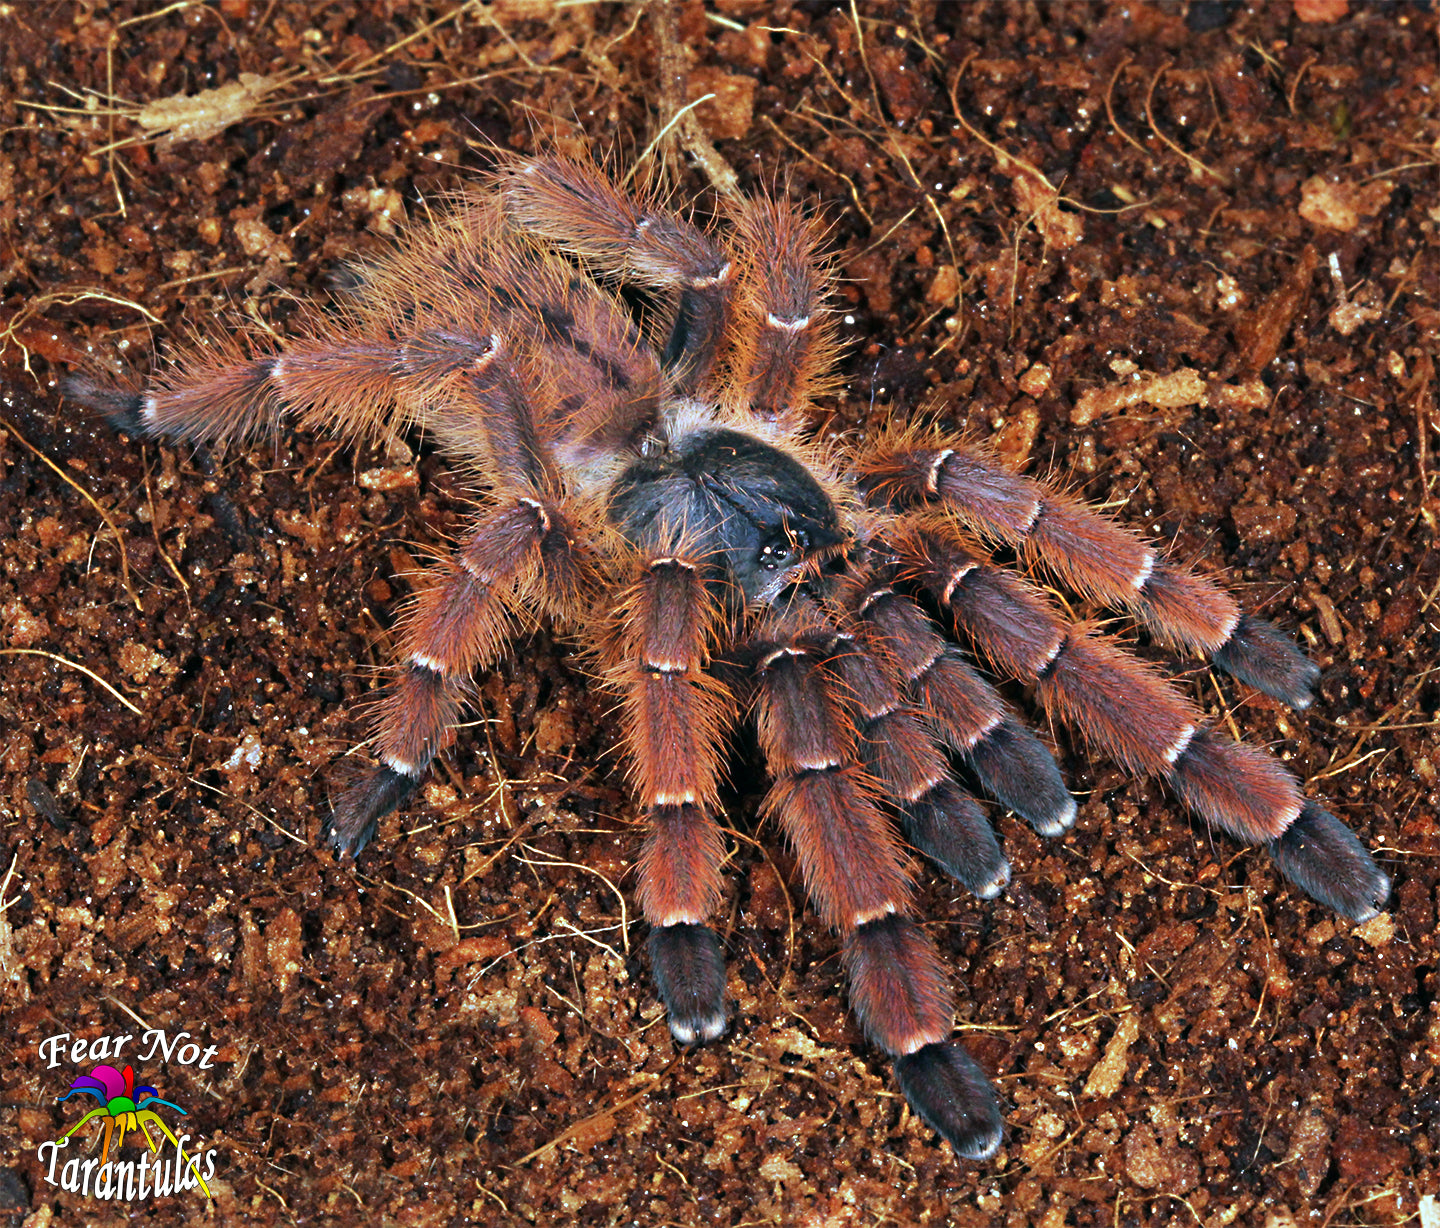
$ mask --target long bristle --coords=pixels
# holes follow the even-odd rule
[[[701,806],[693,804],[666,804],[653,807],[648,814],[649,829],[637,867],[637,899],[646,918],[657,924],[673,924],[679,919],[693,920],[708,917],[720,903],[723,887],[720,867],[725,855],[725,842],[717,823]]]
[[[777,779],[762,805],[764,815],[777,818],[801,861],[807,891],[824,923],[837,929],[851,925],[856,917],[876,915],[909,906],[910,886],[905,857],[883,816],[868,796],[857,767]]]
[[[1175,567],[1163,561],[1157,561],[1145,583],[1136,596],[1135,612],[1162,642],[1215,655],[1218,663],[1220,650],[1236,628],[1240,617],[1238,605],[1231,596],[1207,578]]]
[[[607,676],[622,693],[627,746],[640,802],[646,808],[674,804],[694,804],[712,810],[718,803],[722,740],[734,715],[730,692],[706,670],[717,611],[698,560],[677,556],[647,562],[632,585],[623,593],[614,612],[606,665]]]
[[[995,568],[980,549],[966,540],[942,518],[912,518],[901,522],[895,539],[907,562],[901,576],[932,593],[941,604],[948,607],[957,625],[978,652],[1003,675],[1030,681],[1039,675],[1053,659],[1063,636],[1060,622],[1041,592],[1012,573]]]
[[[425,665],[404,666],[386,689],[376,707],[376,753],[384,763],[408,774],[418,775],[441,750],[448,745],[462,708],[464,683],[461,679],[451,679]]]
[[[959,753],[965,753],[990,730],[1004,719],[1006,710],[993,686],[961,657],[958,650],[947,644],[913,683],[915,696],[931,724],[951,748]],[[924,617],[907,599],[901,599],[911,606],[909,617]]]

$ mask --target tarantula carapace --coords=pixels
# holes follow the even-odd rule
[[[1165,645],[1204,653],[1240,680],[1302,708],[1318,672],[1277,629],[1244,613],[1214,582],[1171,564],[1114,521],[940,433],[914,427],[825,451],[806,435],[813,398],[831,377],[837,347],[817,229],[786,201],[762,197],[731,208],[728,241],[616,186],[593,166],[554,155],[504,162],[486,186],[364,268],[333,312],[313,314],[283,349],[201,348],[134,395],[75,377],[66,390],[135,434],[200,443],[238,440],[287,419],[349,435],[419,426],[473,473],[481,507],[451,560],[428,577],[403,628],[399,664],[379,706],[373,746],[381,763],[337,798],[325,835],[344,854],[357,854],[450,740],[476,670],[497,659],[517,618],[540,611],[577,632],[618,697],[636,798],[649,826],[637,874],[655,978],[675,1037],[684,1044],[717,1038],[727,1026],[722,941],[707,924],[722,897],[719,795],[726,742],[736,721],[752,713],[773,782],[763,808],[788,835],[819,916],[841,935],[852,1006],[871,1039],[892,1056],[906,1100],[965,1157],[986,1158],[1000,1145],[1002,1121],[990,1083],[952,1036],[954,1007],[943,956],[912,915],[910,849],[919,850],[983,898],[1003,890],[1010,870],[982,809],[956,772],[1051,836],[1069,828],[1077,810],[1049,751],[998,695],[991,677],[1029,686],[1045,711],[1134,772],[1161,777],[1207,823],[1268,849],[1283,872],[1314,898],[1356,920],[1375,914],[1390,883],[1352,833],[1311,799],[1271,755],[1217,733],[1194,705],[1105,633],[1063,620],[1039,588],[986,554],[992,547],[1095,604],[1128,613]],[[929,610],[954,624],[958,644],[943,637]]]

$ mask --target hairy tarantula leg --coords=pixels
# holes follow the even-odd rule
[[[835,331],[825,301],[830,281],[819,259],[821,231],[787,201],[763,197],[745,201],[732,210],[736,250],[745,253],[737,293],[731,377],[750,412],[765,420],[787,420],[825,390],[837,349]]]
[[[911,919],[894,913],[859,925],[846,938],[843,958],[853,1009],[869,1040],[892,1055],[897,1080],[906,1099],[918,1116],[950,1143],[957,1154],[973,1160],[986,1160],[998,1151],[1004,1130],[997,1099],[989,1080],[960,1044],[946,1039],[924,1039],[935,1036],[948,1037],[953,1021],[953,1005],[945,967],[932,941]]]
[[[433,408],[428,417],[437,437],[461,455],[488,456],[499,476],[537,494],[558,489],[560,485],[551,456],[539,437],[529,394],[516,371],[508,344],[498,335],[490,336],[486,350],[469,363],[456,397]]]
[[[1351,830],[1313,801],[1306,799],[1300,816],[1281,837],[1268,846],[1273,859],[1284,874],[1314,898],[1343,914],[1363,923],[1379,913],[1389,896],[1392,884]]]
[[[907,916],[910,887],[902,853],[871,799],[855,757],[857,733],[836,694],[828,671],[800,636],[786,635],[764,650],[759,665],[758,722],[761,745],[776,781],[763,809],[778,817],[800,859],[808,892],[823,920],[845,936],[844,958],[852,1006],[868,1037],[896,1059],[897,1076],[912,1107],[962,1155],[984,1159],[998,1148],[1002,1126],[993,1090],[949,1037],[953,1024],[953,1002],[943,964],[932,942]],[[953,1072],[964,1069],[971,1078],[956,1079]]]
[[[703,923],[719,904],[724,843],[715,820],[723,740],[733,719],[733,701],[725,687],[705,671],[718,613],[699,563],[682,556],[648,559],[614,615],[609,676],[622,693],[627,748],[640,803],[648,811],[650,827],[638,868],[638,901],[653,930],[648,943],[657,984],[674,1038],[685,1044],[714,1040],[726,1029],[724,960],[718,936]]]
[[[699,228],[672,213],[626,196],[592,165],[564,157],[546,156],[512,161],[502,166],[501,193],[507,212],[520,230],[537,234],[604,272],[645,289],[676,292],[674,321],[661,355],[675,391],[691,395],[708,382],[727,324],[733,277],[732,263]]]
[[[894,1068],[903,1094],[918,1116],[949,1141],[959,1156],[982,1162],[998,1152],[1004,1128],[994,1090],[980,1068],[958,1042],[930,1044],[895,1059]]]
[[[421,402],[448,383],[469,378],[482,389],[495,378],[484,374],[494,359],[499,341],[489,334],[470,336],[450,332],[422,331],[404,340],[337,338],[322,335],[290,339],[283,353],[244,354],[234,342],[224,341],[212,349],[186,351],[182,366],[159,370],[150,386],[138,394],[107,387],[86,376],[70,376],[61,383],[63,394],[105,415],[119,429],[134,435],[201,444],[237,442],[272,430],[289,414],[301,425],[349,435],[363,434],[382,420],[397,425],[423,416]]]
[[[399,672],[378,704],[375,752],[383,764],[346,790],[336,802],[324,835],[342,854],[355,855],[369,842],[380,819],[409,796],[443,746],[460,714],[464,691],[474,670],[497,655],[510,635],[511,609],[519,593],[534,588],[545,569],[546,542],[557,529],[551,514],[541,503],[523,496],[482,517],[469,539],[432,584],[421,589],[403,627]]]
[[[61,395],[103,415],[115,428],[133,436],[203,444],[244,439],[276,426],[285,407],[271,376],[278,358],[275,354],[246,359],[233,352],[224,355],[206,356],[180,373],[158,373],[156,383],[141,392],[119,389],[99,382],[86,375],[71,375],[61,380]]]
[[[1139,536],[1076,499],[1008,470],[972,447],[916,446],[903,437],[882,443],[859,461],[862,483],[872,501],[899,508],[941,502],[983,539],[1021,551],[1026,561],[1091,601],[1132,612],[1162,641],[1210,655],[1219,667],[1295,708],[1307,707],[1319,672],[1290,639],[1267,622],[1242,613],[1234,599],[1210,579],[1164,562]]]
[[[918,710],[904,701],[898,685],[854,636],[841,632],[830,641],[828,667],[838,679],[859,719],[859,745],[862,763],[882,787],[886,798],[899,812],[902,830],[908,841],[980,898],[994,898],[1010,880],[1010,869],[986,816],[976,801],[952,780],[946,763],[920,720]]]
[[[1365,899],[1387,881],[1363,848],[1335,836],[1332,828],[1315,818],[1307,825],[1313,832],[1310,842],[1283,840],[1306,806],[1298,781],[1267,752],[1202,728],[1203,715],[1112,638],[1061,625],[1042,597],[1022,580],[988,565],[942,525],[921,528],[913,522],[902,527],[901,538],[910,553],[914,578],[951,611],[957,626],[999,669],[1033,685],[1044,709],[1079,732],[1089,743],[1135,773],[1164,778],[1191,810],[1244,842],[1269,844],[1283,872],[1322,903]],[[1369,913],[1341,908],[1353,917]]]
[[[851,604],[862,626],[869,629],[882,659],[888,661],[939,738],[965,762],[989,795],[1028,821],[1040,835],[1055,836],[1071,828],[1078,810],[1052,755],[1035,733],[1015,718],[994,690],[936,631],[929,618],[908,598],[878,578],[854,593]]]
[[[759,739],[775,781],[762,809],[777,818],[801,859],[807,890],[825,923],[846,932],[872,919],[907,909],[910,899],[910,881],[904,854],[875,804],[857,759],[857,731],[815,649],[798,636],[786,635],[760,649],[758,705]]]
[[[1168,779],[1185,801],[1211,822],[1250,844],[1278,838],[1300,812],[1302,801],[1296,780],[1266,753],[1201,731],[1202,714],[1113,639],[1063,626],[1039,592],[1010,573],[991,566],[940,520],[922,526],[913,521],[901,527],[901,549],[911,554],[914,579],[934,594],[975,648],[1001,672],[1033,685],[1044,708],[1079,731],[1092,745],[1136,773]]]

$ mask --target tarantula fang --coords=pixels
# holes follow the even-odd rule
[[[719,792],[725,743],[738,719],[752,715],[773,783],[762,809],[789,837],[816,912],[841,936],[851,1004],[868,1037],[891,1056],[907,1103],[963,1156],[984,1159],[1001,1145],[1002,1116],[986,1076],[952,1037],[954,1005],[943,956],[913,916],[909,848],[923,853],[983,899],[1003,891],[1011,872],[984,812],[956,771],[1049,836],[1067,830],[1077,810],[1051,754],[999,695],[991,678],[1020,681],[1048,714],[1134,773],[1159,777],[1208,824],[1267,848],[1283,873],[1322,904],[1360,921],[1386,901],[1391,884],[1353,834],[1323,809],[1273,757],[1210,728],[1199,709],[1102,631],[1065,622],[1039,588],[989,555],[994,547],[1095,605],[1125,612],[1167,646],[1202,653],[1241,680],[1297,708],[1307,705],[1318,672],[1277,629],[1247,614],[1214,582],[1170,563],[1118,523],[935,430],[907,426],[827,455],[806,433],[814,397],[832,386],[837,344],[818,229],[784,199],[762,197],[731,207],[727,242],[647,198],[627,196],[593,166],[560,156],[505,160],[486,184],[365,268],[331,312],[311,311],[284,348],[218,342],[191,352],[139,393],[72,376],[64,390],[135,435],[201,444],[246,439],[285,420],[350,436],[418,426],[473,475],[481,506],[453,557],[429,576],[403,625],[398,664],[375,718],[376,768],[337,799],[324,836],[343,854],[358,854],[449,743],[475,672],[501,655],[516,616],[539,612],[576,631],[619,699],[634,793],[649,826],[636,874],[655,980],[677,1042],[710,1042],[727,1027],[723,943],[708,923],[723,896]],[[949,641],[916,598],[931,601],[957,634]]]

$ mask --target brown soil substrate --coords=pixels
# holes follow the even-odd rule
[[[45,1068],[45,1037],[185,1029],[218,1048],[211,1067],[141,1066],[217,1155],[216,1222],[708,1224],[1337,1224],[1410,1222],[1440,1181],[1436,798],[1440,559],[1434,550],[1440,115],[1434,6],[1329,2],[1118,5],[686,3],[680,16],[700,122],[746,188],[779,184],[830,220],[847,354],[824,429],[863,432],[924,409],[1076,488],[1209,570],[1299,636],[1324,671],[1315,705],[1296,715],[1192,664],[1174,671],[1225,725],[1272,747],[1377,853],[1396,882],[1389,914],[1357,930],[1288,887],[1265,855],[1203,832],[1156,783],[1137,783],[1055,734],[1082,812],[1075,831],[1052,842],[997,814],[1016,878],[1002,899],[983,906],[923,872],[922,916],[955,971],[964,1041],[1001,1088],[1009,1135],[994,1163],[963,1164],[913,1117],[844,1008],[836,941],[806,912],[793,860],[753,812],[763,786],[749,751],[737,751],[725,936],[735,1019],[725,1042],[680,1053],[660,1018],[629,896],[638,830],[615,755],[609,706],[564,640],[540,628],[479,685],[479,716],[416,803],[388,821],[356,870],[317,847],[320,816],[347,764],[414,560],[442,548],[466,512],[464,482],[434,456],[293,435],[219,460],[123,439],[60,401],[53,380],[83,362],[144,368],[169,337],[227,329],[226,315],[278,331],[350,254],[383,246],[397,214],[460,183],[500,148],[591,145],[626,162],[659,128],[651,20],[627,7],[506,0],[483,6],[224,0],[213,6],[8,4],[0,17],[0,290],[5,422],[0,425],[0,731],[3,990],[0,1221],[126,1223],[134,1209],[52,1189],[36,1152],[80,1117],[54,1100],[87,1065]],[[171,100],[233,84],[167,140],[105,147],[188,119]],[[193,1193],[146,1206],[149,1223],[179,1223],[200,1209]],[[682,163],[678,191],[712,210],[710,185]]]

